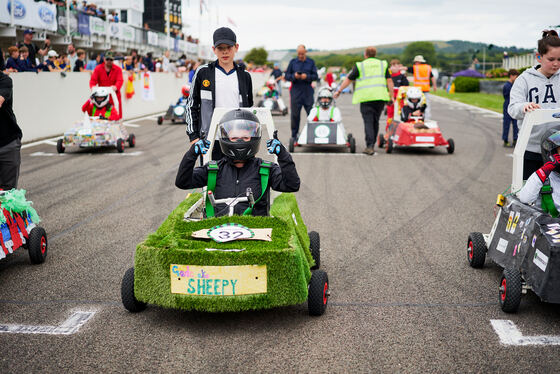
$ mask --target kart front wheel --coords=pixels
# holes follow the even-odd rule
[[[310,315],[315,316],[319,316],[323,315],[327,307],[329,295],[329,286],[327,273],[321,270],[317,270],[312,273],[308,291],[308,310]]]
[[[448,145],[447,150],[448,154],[450,154],[454,153],[455,145],[454,146],[454,141],[451,137],[449,140],[448,138]]]
[[[124,140],[119,138],[116,143],[117,151],[120,153],[124,152]]]
[[[163,123],[163,116],[158,116],[157,120],[157,124],[160,125]]]
[[[135,147],[136,142],[135,141],[135,136],[134,134],[130,134],[128,138],[128,142],[130,147],[132,148]]]
[[[64,144],[63,139],[59,139],[58,138],[56,148],[57,146],[57,152],[59,153],[63,153],[65,152],[65,148]]]
[[[138,301],[134,294],[134,268],[132,267],[127,270],[122,280],[121,287],[121,299],[124,306],[128,311],[134,313],[143,311],[146,307],[146,303]]]
[[[310,251],[315,264],[310,270],[314,270],[319,269],[320,265],[320,237],[318,232],[312,231],[307,235],[309,236],[310,244]]]
[[[353,137],[351,137],[349,142],[350,144],[350,151],[351,153],[355,153],[356,151],[356,139]]]
[[[29,234],[28,241],[28,249],[30,260],[32,264],[39,264],[44,262],[46,258],[48,246],[47,237],[45,230],[41,227],[36,226],[32,229]]]
[[[484,266],[485,258],[487,250],[486,243],[483,236],[481,232],[473,232],[469,234],[467,246],[467,258],[471,267],[476,268],[481,268]]]
[[[383,148],[385,141],[383,134],[379,134],[378,137],[378,146],[379,148]]]
[[[294,138],[290,138],[289,143],[289,152],[292,153],[294,152],[295,143],[295,139]]]
[[[387,142],[387,147],[386,152],[390,154],[391,153],[392,153],[394,147],[393,142],[391,138],[389,138]]]
[[[507,313],[516,313],[520,304],[522,293],[522,280],[521,273],[517,269],[507,268],[503,270],[500,282],[499,293],[499,301],[502,310]]]

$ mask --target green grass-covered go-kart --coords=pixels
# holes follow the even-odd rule
[[[318,269],[320,265],[320,238],[317,232],[308,232],[301,216],[295,196],[292,192],[279,194],[273,201],[270,208],[270,216],[227,216],[203,219],[204,195],[200,193],[193,193],[180,203],[156,231],[137,246],[133,268],[128,269],[123,278],[121,288],[122,301],[127,311],[136,312],[144,310],[149,303],[168,308],[212,312],[234,312],[263,309],[307,303],[310,315],[322,315],[326,310],[329,294],[328,273]],[[268,110],[259,107],[256,111],[262,124],[266,122],[269,134],[273,133],[272,119]],[[215,109],[214,118],[221,118],[220,109]],[[213,140],[215,132],[211,130],[208,137]]]

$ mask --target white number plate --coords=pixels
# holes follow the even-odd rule
[[[434,142],[435,138],[430,136],[416,136],[416,141],[419,142]]]
[[[328,144],[329,140],[328,138],[315,138],[315,144]]]
[[[255,235],[252,230],[244,226],[238,224],[232,223],[222,225],[213,227],[208,232],[208,236],[218,243],[228,242],[236,240],[247,239],[251,238]]]

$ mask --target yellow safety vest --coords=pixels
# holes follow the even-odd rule
[[[419,87],[424,92],[430,92],[430,80],[431,66],[427,64],[414,64],[413,67],[414,82],[414,86]]]
[[[361,62],[356,63],[359,73],[359,75],[357,79],[353,96],[353,104],[371,101],[390,101],[387,85],[387,79],[385,75],[388,65],[387,61],[374,58],[369,58]]]

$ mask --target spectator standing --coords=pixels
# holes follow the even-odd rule
[[[29,55],[29,59],[33,67],[37,67],[37,59],[46,55],[50,47],[50,39],[46,39],[43,47],[41,50],[36,44],[32,42],[33,38],[34,31],[28,29],[24,31],[24,41],[17,46],[20,47],[24,46],[28,48]]]
[[[169,72],[170,68],[170,59],[169,61],[170,51],[168,50],[167,49],[164,53],[162,60],[161,67],[162,71],[165,72]]]
[[[78,49],[76,55],[77,53],[77,58],[76,60],[72,71],[77,72],[82,72],[86,71],[85,66],[85,51],[81,49]]]
[[[518,129],[517,120],[513,119],[509,114],[507,110],[509,105],[510,99],[510,92],[514,82],[519,75],[518,71],[514,69],[510,69],[508,72],[508,81],[504,84],[503,89],[504,102],[503,107],[503,131],[502,135],[503,143],[504,147],[508,147],[511,145],[508,141],[510,124],[512,125],[512,133],[513,147],[515,147],[517,139],[518,133]]]
[[[297,139],[300,123],[301,109],[303,106],[308,116],[312,108],[314,100],[314,91],[311,83],[318,79],[317,69],[314,61],[306,56],[307,51],[304,45],[299,45],[297,49],[297,57],[291,60],[286,71],[285,76],[286,80],[293,83],[290,89],[291,103],[291,137]]]
[[[72,71],[69,60],[68,55],[63,53],[63,54],[60,55],[58,59],[58,66],[61,72],[70,72]]]
[[[436,77],[433,75],[432,68],[426,61],[422,55],[416,55],[413,60],[413,64],[412,68],[409,68],[409,72],[413,73],[414,86],[420,88],[424,94],[426,101],[427,106],[425,114],[425,119],[431,119],[431,108],[429,95],[430,89],[430,83],[432,83],[432,87],[434,92],[436,91]]]
[[[277,89],[276,87],[279,96],[282,96],[282,89],[281,85],[283,78],[284,74],[283,73],[280,69],[278,63],[274,63],[274,67],[270,75],[270,76],[274,78],[277,84]]]
[[[406,70],[397,58],[390,61],[390,66],[389,68],[393,82],[393,100],[395,100],[397,96],[399,87],[404,86],[409,86],[409,82],[405,74]],[[387,119],[386,121],[387,125],[386,129],[392,123],[394,115],[394,101],[393,104],[387,105]]]
[[[25,72],[31,71],[32,72],[37,72],[37,69],[32,66],[30,61],[29,60],[28,55],[29,55],[27,47],[23,46],[19,49],[20,58],[19,56],[18,64],[20,68],[20,71]]]
[[[18,125],[12,108],[13,100],[13,84],[10,77],[0,71],[0,125],[0,163],[0,188],[6,190],[17,188],[18,182],[21,159],[20,155],[22,132]]]
[[[86,70],[89,71],[94,71],[94,70],[99,63],[101,58],[99,54],[93,54],[91,60],[89,60],[86,66]]]
[[[78,58],[75,47],[74,46],[72,43],[70,43],[67,48],[67,52],[68,56],[69,64],[71,70],[70,70],[71,72],[74,68],[76,61]]]
[[[55,50],[50,50],[47,55],[47,60],[45,65],[49,72],[55,72],[60,71],[58,64],[56,60],[58,58],[58,54]]]
[[[90,89],[95,86],[106,87],[112,87],[117,96],[118,102],[119,119],[122,118],[123,109],[121,95],[121,88],[123,84],[123,74],[121,68],[113,63],[114,55],[112,51],[107,51],[105,54],[104,63],[97,66],[93,72],[89,83]]]
[[[144,57],[142,61],[145,67],[148,71],[154,72],[155,70],[155,65],[153,62],[153,54],[152,52],[148,52],[146,56],[147,57]]]
[[[5,69],[9,72],[19,72],[20,68],[18,62],[19,55],[19,51],[18,47],[12,46],[8,48],[9,57],[6,61]]]
[[[375,47],[367,47],[364,54],[365,60],[357,63],[356,64],[335,93],[333,97],[337,98],[340,94],[352,81],[356,82],[353,98],[353,104],[360,104],[360,110],[364,123],[366,147],[363,153],[370,155],[375,155],[374,147],[378,133],[380,116],[386,102],[392,103],[393,83],[388,67],[387,61],[375,58],[377,51]]]

